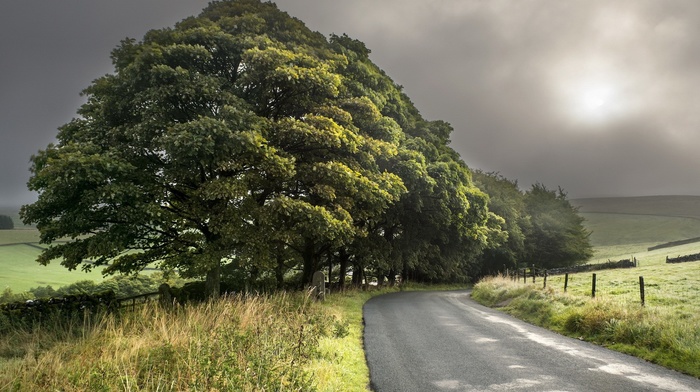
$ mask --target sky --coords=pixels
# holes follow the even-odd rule
[[[559,186],[572,198],[609,196],[700,195],[700,44],[700,2],[695,0],[567,0],[277,0],[278,7],[324,35],[345,33],[365,43],[372,52],[370,58],[400,85],[426,119],[448,121],[454,128],[451,145],[470,167],[516,179],[523,190],[537,182],[555,190]],[[205,0],[3,0],[0,16],[0,206],[34,202],[37,196],[26,189],[31,156],[55,140],[57,128],[71,120],[84,99],[79,93],[98,77],[114,72],[108,53],[125,37],[141,39],[148,30],[172,26],[185,17],[198,14],[209,2]]]

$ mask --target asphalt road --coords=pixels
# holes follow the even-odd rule
[[[364,305],[365,333],[365,350],[370,370],[371,386],[375,392],[484,391],[612,391],[616,392],[663,391],[683,392],[700,390],[700,380],[585,342],[565,337],[520,321],[502,313],[482,306],[470,299],[467,291],[446,292],[402,292],[375,297]]]

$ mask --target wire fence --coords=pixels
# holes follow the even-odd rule
[[[576,273],[560,275],[551,275],[544,269],[529,268],[518,270],[516,275],[510,277],[522,283],[533,284],[538,284],[558,292],[566,292],[570,294],[599,298],[611,298],[618,302],[633,303],[655,306],[675,306],[694,305],[700,303],[700,275],[688,277],[643,275],[634,276],[630,274],[619,275],[598,272],[590,273]]]

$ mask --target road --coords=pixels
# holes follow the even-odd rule
[[[634,392],[647,391],[670,391],[679,392],[700,391],[700,380],[585,342],[569,338],[523,322],[497,311],[482,306],[470,299],[467,291],[444,292],[402,292],[375,297],[364,305],[365,333],[365,349],[370,372],[371,386],[375,392],[484,391],[596,391]]]

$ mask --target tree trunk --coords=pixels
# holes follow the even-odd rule
[[[340,261],[338,276],[339,274],[339,288],[342,292],[345,286],[345,278],[346,278],[349,256],[345,248],[342,248],[339,253],[339,263]]]
[[[396,272],[392,267],[389,272],[388,279],[389,285],[393,287],[396,283]]]
[[[275,273],[277,284],[277,288],[281,290],[282,289],[284,288],[284,276],[285,270],[284,259],[281,253],[278,253],[277,258],[277,265],[275,269]]]
[[[312,277],[318,266],[317,259],[314,249],[315,248],[314,244],[311,240],[307,240],[303,253],[302,287],[312,284]]]
[[[205,294],[208,299],[215,299],[219,298],[220,294],[220,290],[221,266],[220,262],[217,262],[217,265],[208,271],[207,270],[205,285]]]
[[[352,282],[353,286],[359,287],[362,285],[363,273],[363,268],[358,264],[360,263],[353,263],[353,267]]]
[[[328,262],[328,287],[331,288],[332,286],[332,281],[333,277],[332,273],[333,265],[333,254],[332,250],[327,252]]]

